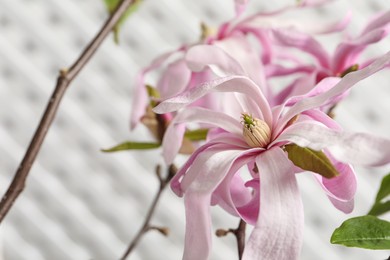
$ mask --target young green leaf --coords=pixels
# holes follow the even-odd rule
[[[390,210],[390,200],[386,201],[382,201],[390,195],[390,174],[389,174],[383,178],[378,192],[376,198],[375,203],[369,212],[368,215],[373,215],[377,216],[385,213]]]
[[[187,138],[192,141],[198,141],[205,140],[207,136],[208,130],[209,129],[198,129],[196,130],[187,130],[184,135],[185,138]]]
[[[381,250],[390,249],[390,222],[383,220],[379,219],[376,217],[368,215],[349,219],[343,222],[342,225],[333,232],[330,242],[333,244],[338,244],[343,245],[349,247],[356,247],[377,250]]]
[[[387,202],[381,203],[382,202],[375,203],[371,209],[367,214],[368,215],[378,216],[387,212],[390,211],[390,201],[385,201]]]
[[[301,147],[295,144],[285,145],[285,149],[288,154],[288,158],[297,166],[304,170],[311,171],[319,174],[328,179],[335,177],[339,175],[338,171],[336,169],[324,153],[320,151],[316,151],[309,148]]]
[[[125,142],[117,145],[111,148],[107,149],[101,149],[102,152],[113,152],[129,150],[137,150],[154,149],[160,147],[160,144],[158,143],[137,142],[132,142],[128,141],[130,142]]]
[[[142,0],[134,0],[133,2],[128,9],[122,16],[113,29],[114,35],[114,39],[115,43],[119,44],[119,32],[120,28],[131,14],[137,10]],[[112,14],[116,8],[120,0],[104,0],[107,10],[110,14]]]

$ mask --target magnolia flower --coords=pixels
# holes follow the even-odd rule
[[[216,130],[209,135],[209,140],[194,152],[172,181],[171,187],[180,196],[184,195],[184,200],[186,211],[186,229],[185,246],[183,259],[208,259],[211,248],[211,232],[210,203],[218,203],[231,213],[239,216],[249,223],[254,224],[254,228],[246,244],[243,259],[298,259],[302,242],[303,220],[302,204],[296,180],[295,173],[299,171],[289,158],[286,149],[289,143],[319,151],[324,150],[339,172],[339,176],[331,179],[319,178],[324,189],[336,207],[346,212],[350,212],[355,186],[354,172],[349,163],[370,166],[382,165],[390,162],[390,140],[376,137],[366,134],[358,134],[341,131],[334,121],[316,108],[326,104],[334,97],[346,91],[359,81],[371,75],[390,63],[390,52],[365,68],[347,75],[343,78],[333,77],[326,78],[314,87],[316,94],[295,99],[289,107],[284,106],[289,100],[280,106],[271,107],[258,85],[246,76],[237,76],[226,68],[234,68],[233,64],[226,64],[226,59],[217,59],[210,64],[210,57],[203,57],[207,62],[203,64],[201,59],[197,60],[199,67],[210,67],[215,70],[227,72],[228,76],[209,81],[164,101],[153,109],[158,113],[165,113],[179,110],[212,92],[235,92],[242,106],[234,116],[221,112],[198,108],[186,108],[181,111],[182,116],[178,125],[188,122],[203,122],[217,126]],[[239,170],[248,165],[253,178],[246,185],[253,188],[253,193],[246,189],[239,180]],[[173,133],[176,126],[171,126]]]
[[[240,14],[248,4],[248,0],[235,0],[237,16],[217,28],[215,33],[209,33],[207,27],[203,26],[202,39],[192,44],[186,44],[173,51],[163,54],[151,62],[151,64],[140,71],[136,78],[133,96],[135,97],[132,103],[131,128],[134,129],[143,118],[146,110],[151,100],[157,102],[171,97],[181,92],[189,89],[201,83],[215,78],[208,70],[197,71],[187,66],[185,57],[188,49],[193,46],[206,44],[216,46],[229,53],[230,56],[237,60],[244,76],[248,76],[263,88],[264,93],[269,100],[272,91],[268,89],[265,77],[277,75],[278,76],[288,73],[313,71],[313,66],[299,66],[287,71],[283,68],[269,63],[276,57],[287,52],[275,52],[271,46],[273,44],[269,36],[269,30],[276,28],[304,28],[301,23],[291,21],[286,23],[278,15],[291,10],[298,10],[304,7],[313,7],[324,4],[330,0],[311,0],[301,1],[297,4],[287,6],[281,9],[268,13],[259,13],[241,20]],[[318,28],[303,30],[306,32],[327,33],[342,30],[349,21],[349,15],[344,20]],[[200,101],[195,105],[218,110],[215,99],[209,97]],[[154,84],[147,81],[147,77],[158,69],[162,69],[161,75]],[[145,87],[148,83],[156,89],[157,96],[149,96]],[[257,40],[254,47],[247,35],[253,35]],[[263,64],[269,66],[264,69]],[[174,117],[171,114],[168,118]],[[222,106],[222,110],[226,109]]]
[[[390,31],[390,11],[378,15],[369,22],[362,31],[355,37],[349,37],[340,43],[336,48],[333,54],[329,54],[322,44],[315,39],[312,35],[297,30],[291,29],[275,28],[272,32],[274,39],[273,43],[286,47],[293,47],[311,55],[315,58],[316,64],[311,66],[300,61],[290,69],[280,67],[274,65],[269,69],[271,74],[276,74],[282,71],[289,73],[297,71],[307,73],[286,88],[275,98],[276,105],[283,103],[287,96],[300,95],[307,93],[308,89],[302,87],[302,81],[306,81],[308,87],[317,83],[325,77],[334,76],[344,77],[347,73],[366,67],[376,59],[364,60],[360,60],[360,56],[369,45],[374,44],[380,41],[388,35]],[[334,102],[331,106],[336,104],[338,102]],[[338,101],[344,97],[339,97]]]

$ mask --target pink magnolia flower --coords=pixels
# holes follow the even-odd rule
[[[263,64],[269,65],[274,55],[280,55],[271,48],[272,43],[268,34],[270,30],[278,27],[287,28],[285,27],[303,28],[297,23],[282,23],[281,19],[278,15],[291,10],[298,10],[304,7],[314,7],[330,1],[328,0],[308,0],[268,13],[258,13],[252,16],[242,19],[239,14],[244,10],[248,3],[248,0],[235,0],[235,5],[238,11],[237,16],[219,27],[216,34],[204,35],[204,39],[192,45],[206,44],[217,46],[226,52],[240,64],[236,67],[245,72],[244,74],[250,77],[259,85],[263,87],[264,93],[268,99],[271,92],[268,88],[265,80],[265,76],[269,76],[285,74],[286,70],[278,66],[274,66],[270,65],[270,68],[264,68]],[[152,61],[150,65],[141,70],[136,79],[133,96],[135,97],[132,103],[131,126],[133,130],[145,113],[145,109],[148,105],[150,100],[145,87],[147,81],[145,77],[159,69],[164,69],[155,84],[151,83],[157,90],[160,94],[160,98],[152,97],[157,102],[169,98],[181,92],[192,88],[200,83],[215,78],[208,70],[197,71],[192,68],[188,68],[185,58],[187,51],[191,45],[187,45],[183,45],[176,50],[164,54]],[[308,32],[327,33],[340,30],[345,27],[348,21],[348,17],[342,21],[327,25],[320,28],[305,30]],[[197,101],[196,105],[200,105],[207,108],[217,109],[215,99],[210,97],[205,99]],[[311,70],[313,66],[298,67],[288,71],[288,73]],[[253,35],[257,39],[256,46],[251,46],[248,35]],[[266,75],[262,71],[271,71]],[[168,115],[169,119],[174,115]],[[255,49],[260,49],[260,53]],[[220,76],[223,74],[216,74]]]
[[[295,95],[301,95],[307,92],[307,89],[301,87],[302,80],[306,81],[308,86],[316,84],[325,77],[334,76],[343,76],[351,71],[363,68],[372,63],[375,58],[370,60],[362,61],[360,56],[369,45],[374,44],[380,41],[388,35],[390,31],[390,10],[375,17],[369,22],[358,36],[354,37],[348,37],[337,46],[333,54],[329,54],[322,44],[315,39],[312,35],[292,29],[287,30],[282,28],[273,30],[274,43],[284,47],[291,47],[296,48],[304,52],[312,55],[315,59],[316,63],[311,66],[300,61],[290,69],[275,65],[270,69],[270,73],[275,73],[275,67],[278,69],[276,73],[282,71],[293,72],[300,68],[299,71],[305,73],[304,75],[282,91],[275,99],[277,104],[281,104],[288,96]],[[342,95],[337,101],[344,97]]]
[[[326,77],[315,86],[316,95],[288,100],[280,106],[271,107],[258,85],[246,76],[236,76],[232,70],[227,76],[206,82],[164,101],[153,109],[158,113],[165,113],[178,110],[212,92],[234,92],[241,102],[241,109],[236,111],[236,115],[199,108],[183,108],[180,123],[191,122],[204,122],[216,126],[216,130],[209,135],[209,141],[194,152],[172,181],[171,187],[180,196],[184,195],[184,200],[186,211],[186,233],[184,254],[183,259],[208,259],[211,248],[211,232],[210,203],[218,203],[229,212],[242,218],[250,224],[254,224],[254,228],[246,244],[243,259],[298,259],[302,241],[303,219],[302,204],[296,180],[295,173],[299,171],[288,158],[283,146],[291,143],[317,150],[325,150],[341,175],[332,179],[319,178],[322,186],[336,207],[348,213],[351,209],[352,201],[356,186],[353,170],[348,163],[369,166],[383,165],[390,162],[390,140],[376,137],[366,134],[349,133],[340,130],[336,123],[317,108],[327,103],[334,97],[344,92],[361,80],[380,70],[390,62],[390,52],[365,68],[347,75],[343,78]],[[199,67],[213,66],[219,69],[229,67],[224,59],[215,60],[210,64],[210,57],[203,57],[208,62],[203,64],[200,58],[197,62]],[[253,179],[244,184],[239,176],[239,170],[247,165]],[[247,187],[253,187],[253,194]],[[290,101],[290,107],[285,106]]]

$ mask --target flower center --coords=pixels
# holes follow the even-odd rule
[[[244,139],[249,146],[252,147],[260,147],[262,148],[268,145],[270,141],[271,137],[271,131],[267,123],[262,120],[255,118],[248,114],[244,113],[242,113],[243,135]]]

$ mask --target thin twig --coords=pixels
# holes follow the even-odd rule
[[[225,236],[230,233],[231,233],[236,237],[237,245],[239,260],[241,260],[245,246],[246,228],[246,222],[243,220],[241,218],[238,227],[235,229],[230,229],[226,230],[222,229],[218,229],[215,234],[219,237]]]
[[[246,225],[246,222],[241,219],[239,223],[239,224],[238,228],[234,230],[234,233],[236,237],[237,243],[238,252],[239,258],[241,260],[245,246]]]
[[[163,191],[177,171],[177,168],[172,164],[169,168],[167,176],[164,178],[161,177],[159,165],[156,169],[156,173],[160,182],[159,189],[155,196],[153,201],[145,218],[143,225],[129,245],[127,249],[123,255],[120,259],[125,260],[136,246],[139,242],[143,235],[150,230],[157,230],[165,235],[167,234],[167,229],[159,227],[151,226],[150,221],[155,211],[158,202],[160,198]]]
[[[0,205],[0,224],[4,218],[21,192],[22,192],[25,186],[26,179],[39,151],[42,144],[55,116],[61,100],[65,92],[70,84],[79,73],[85,66],[97,50],[106,37],[112,30],[124,13],[133,2],[133,0],[122,0],[115,10],[105,23],[99,32],[84,50],[75,63],[68,69],[62,69],[57,79],[57,83],[36,131],[24,156],[5,195],[3,195]]]

